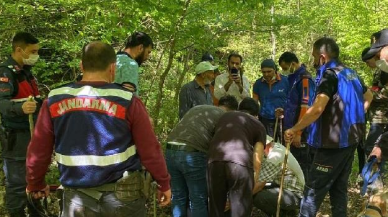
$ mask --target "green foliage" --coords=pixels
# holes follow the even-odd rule
[[[310,0],[306,1],[296,0],[240,0],[236,1],[210,0],[150,0],[134,1],[114,0],[110,1],[98,0],[20,0],[16,2],[12,0],[2,0],[0,6],[0,59],[4,60],[11,51],[10,42],[16,31],[29,31],[41,40],[41,58],[34,71],[46,93],[50,89],[74,80],[80,72],[79,67],[81,49],[88,41],[99,40],[111,43],[118,50],[122,49],[126,38],[131,32],[139,30],[148,32],[156,43],[151,59],[144,65],[140,83],[142,91],[140,95],[155,120],[157,133],[162,140],[178,120],[177,113],[179,88],[185,83],[193,79],[193,69],[204,52],[211,52],[223,71],[226,66],[226,57],[230,51],[237,51],[243,55],[245,72],[252,83],[261,76],[260,69],[260,62],[274,54],[276,59],[285,51],[293,51],[311,69],[312,62],[311,51],[312,43],[318,38],[326,35],[335,38],[340,45],[342,62],[357,70],[366,83],[371,83],[371,72],[360,59],[360,53],[370,42],[370,34],[386,26],[385,15],[388,0]],[[275,40],[276,50],[272,48],[272,40]]]

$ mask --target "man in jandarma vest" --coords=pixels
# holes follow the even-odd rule
[[[41,102],[36,80],[32,74],[31,69],[39,58],[38,52],[39,48],[39,40],[27,32],[19,32],[14,37],[12,41],[12,53],[6,61],[0,64],[0,114],[1,112],[0,140],[2,151],[2,157],[4,161],[4,171],[6,179],[6,207],[8,212],[11,217],[21,217],[26,216],[25,209],[27,202],[27,198],[25,192],[26,184],[25,177],[26,173],[25,168],[25,163],[27,147],[30,141],[31,136],[29,124],[29,115],[33,114],[33,120],[36,120]],[[32,217],[37,215],[34,210],[29,207],[28,212]],[[34,100],[28,100],[31,95]]]
[[[54,150],[60,173],[60,181],[64,188],[62,216],[123,216],[145,216],[145,199],[142,192],[143,186],[140,170],[142,165],[149,171],[158,184],[158,195],[161,206],[167,205],[171,201],[170,179],[162,153],[161,148],[152,129],[146,109],[140,100],[129,91],[119,85],[110,82],[114,82],[116,54],[110,45],[100,42],[93,42],[83,47],[81,69],[84,73],[82,81],[65,85],[50,92],[47,100],[44,101],[38,119],[35,132],[27,153],[27,192],[38,198],[49,195],[49,189],[44,178]]]
[[[304,129],[311,124],[308,144],[317,149],[310,169],[304,192],[304,196],[301,202],[300,217],[315,217],[318,210],[326,194],[329,192],[332,212],[332,217],[342,217],[347,216],[347,190],[348,180],[351,170],[354,156],[354,152],[364,133],[365,113],[372,100],[372,94],[362,82],[356,72],[351,69],[344,66],[339,60],[339,48],[336,42],[330,38],[324,37],[319,39],[314,43],[313,48],[314,65],[317,69],[315,100],[313,104],[299,122],[284,133],[286,142],[292,142],[297,132]]]

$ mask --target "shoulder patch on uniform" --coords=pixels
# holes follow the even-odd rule
[[[6,92],[10,92],[12,90],[9,88],[0,88],[0,93]]]
[[[0,82],[8,83],[9,82],[9,78],[5,77],[0,77]]]

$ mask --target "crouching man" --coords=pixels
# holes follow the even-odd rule
[[[264,153],[264,157],[259,176],[258,182],[253,190],[254,196],[253,202],[254,206],[261,210],[269,216],[276,216],[277,204],[282,172],[282,166],[286,150],[286,148],[281,144],[272,142],[272,138],[267,135],[267,144]],[[286,217],[287,216],[296,216],[304,190],[305,181],[302,169],[293,155],[289,153],[287,164],[287,168],[284,179],[283,191],[280,209],[280,216]]]

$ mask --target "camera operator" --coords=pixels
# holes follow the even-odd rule
[[[244,71],[242,65],[242,56],[235,53],[231,53],[228,57],[228,73],[225,73],[218,76],[215,81],[215,87],[214,94],[217,99],[219,99],[224,96],[229,95],[236,97],[237,101],[240,102],[245,98],[250,96],[250,84],[248,79],[243,75]]]

